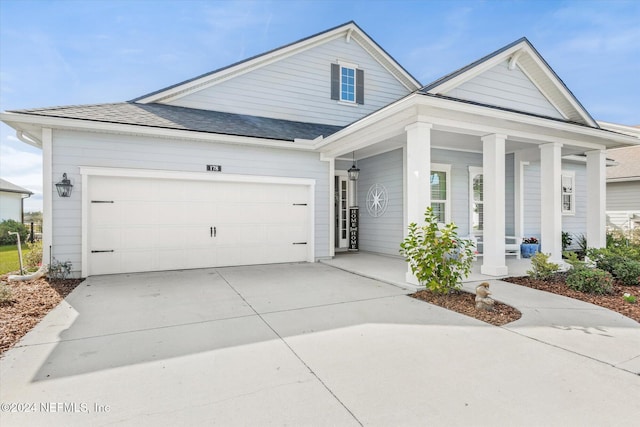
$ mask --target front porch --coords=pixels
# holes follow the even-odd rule
[[[412,290],[418,289],[417,285],[407,282],[406,277],[408,267],[407,263],[403,258],[383,255],[366,252],[345,252],[343,253],[337,253],[335,257],[331,259],[321,260],[320,262],[346,271]],[[482,263],[481,259],[474,261],[471,274],[463,281],[465,283],[472,282],[493,280],[511,276],[523,276],[531,267],[530,259],[517,259],[509,257],[506,261],[509,273],[510,274],[498,277],[487,275],[481,273],[481,267]]]

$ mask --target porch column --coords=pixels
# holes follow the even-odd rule
[[[505,260],[505,145],[506,135],[494,134],[482,137],[483,145],[483,214],[484,218],[483,225],[483,262],[480,273],[495,276],[506,275],[508,271]]]
[[[587,159],[587,228],[586,232],[588,247],[601,248],[606,247],[606,154],[605,150],[594,150],[586,153]]]
[[[562,144],[558,143],[548,143],[540,146],[541,154],[541,168],[540,172],[541,176],[541,252],[550,254],[550,261],[558,263],[562,263],[562,221],[561,198],[561,150]]]
[[[405,179],[406,183],[406,224],[415,223],[420,224],[424,224],[424,213],[427,207],[431,205],[430,186],[431,142],[430,140],[432,124],[418,121],[406,127],[406,149],[405,153],[406,157]],[[409,265],[407,268],[406,281],[413,284],[418,285],[418,281],[411,271]],[[407,230],[403,231],[406,235]]]
[[[49,264],[51,256],[52,255],[50,249],[53,243],[53,198],[54,188],[52,172],[52,150],[53,136],[51,128],[43,128],[42,133],[42,145],[43,177],[43,213],[42,236],[42,248],[43,252],[42,265]]]

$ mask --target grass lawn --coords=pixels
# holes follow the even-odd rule
[[[18,254],[17,245],[9,245],[5,246],[0,246],[0,275],[10,272],[19,271],[19,261]],[[23,253],[23,261],[24,263],[24,258],[29,251],[23,245],[22,249]]]

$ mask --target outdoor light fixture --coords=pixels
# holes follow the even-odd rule
[[[68,178],[66,173],[63,173],[63,180],[55,184],[59,197],[70,197],[72,190],[73,186]]]
[[[353,181],[357,181],[359,176],[360,169],[356,167],[355,157],[355,153],[353,153],[353,163],[352,167],[348,170],[348,175],[350,180]]]

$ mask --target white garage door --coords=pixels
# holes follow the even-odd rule
[[[89,181],[89,215],[88,258],[90,275],[182,269],[304,261],[308,260],[310,226],[309,187],[304,185],[188,181],[163,179],[92,176]]]

